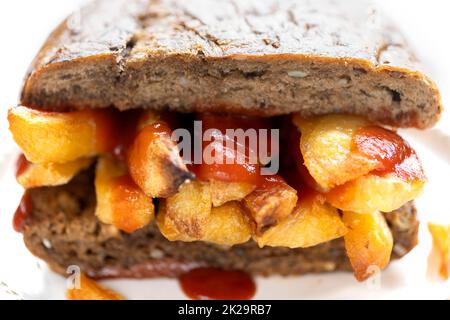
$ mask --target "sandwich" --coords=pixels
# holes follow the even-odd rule
[[[64,275],[69,267],[75,265],[91,278],[127,278],[176,277],[194,268],[207,267],[244,271],[262,276],[351,271],[360,282],[387,267],[392,259],[402,258],[417,245],[418,223],[414,202],[425,186],[426,178],[420,159],[412,147],[396,131],[401,128],[430,129],[439,119],[442,109],[439,91],[433,81],[420,71],[418,62],[394,24],[366,1],[297,0],[273,1],[98,0],[94,1],[62,22],[43,45],[26,76],[19,104],[9,110],[8,119],[13,138],[23,152],[17,167],[17,181],[27,190],[14,217],[14,228],[23,234],[25,245],[34,255],[46,261],[54,271]],[[228,130],[244,133],[243,139],[230,135]],[[258,145],[246,143],[254,138]],[[183,143],[194,140],[192,147]],[[203,159],[208,152],[212,159]]]

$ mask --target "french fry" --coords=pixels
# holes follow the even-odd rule
[[[186,242],[201,241],[209,242],[221,245],[231,246],[244,243],[251,239],[251,226],[245,214],[238,203],[233,201],[216,208],[212,208],[210,214],[204,222],[201,229],[201,233],[189,234],[178,228],[179,222],[170,217],[167,213],[167,206],[163,200],[158,210],[157,221],[161,233],[170,241],[182,241]]]
[[[83,158],[87,158],[95,156],[101,153],[110,151],[113,147],[113,141],[112,137],[115,129],[115,114],[107,110],[89,110],[64,113],[48,112],[35,110],[25,107],[16,107],[9,110],[8,117],[11,132],[15,141],[21,148],[29,161],[40,164],[55,163],[68,163]]]
[[[164,201],[166,210],[165,218],[170,222],[178,233],[192,239],[200,239],[204,237],[206,230],[209,218],[211,216],[212,204],[210,186],[208,182],[192,181],[182,185],[179,192],[173,196],[168,198]]]
[[[85,158],[62,164],[55,163],[41,164],[35,164],[28,162],[25,167],[17,176],[17,181],[26,189],[49,186],[57,186],[66,184],[76,176],[80,172],[90,167],[94,160],[91,158]]]
[[[277,225],[269,229],[260,236],[256,235],[254,238],[260,247],[268,246],[273,247],[307,248],[339,238],[345,235],[348,231],[343,223],[337,210],[316,197],[314,199],[300,200],[299,204],[291,215]]]
[[[255,185],[247,183],[235,182],[225,182],[217,180],[210,180],[211,190],[212,203],[214,207],[219,207],[225,204],[232,201],[239,201],[243,199],[255,190]]]
[[[371,175],[367,175],[356,179],[334,189],[330,192],[326,194],[327,201],[335,207],[344,211],[350,211],[359,213],[374,212],[378,211],[383,212],[391,212],[401,207],[406,203],[418,197],[421,193],[425,183],[423,180],[410,181],[406,181],[393,175],[383,176]]]
[[[187,168],[183,161],[175,144],[171,139],[170,134],[170,129],[163,123],[155,122],[159,117],[152,115],[148,115],[140,124],[141,129],[131,146],[128,153],[128,163],[130,174],[134,180],[149,197],[156,198],[166,198],[175,194],[181,185],[186,181],[194,178],[194,176]]]
[[[440,262],[440,266],[439,273],[443,279],[448,280],[450,276],[450,226],[439,225],[431,223],[429,223],[428,227],[433,239],[433,245],[439,254]]]
[[[124,300],[124,298],[119,294],[115,292],[100,285],[93,280],[89,279],[86,275],[82,274],[80,276],[80,288],[67,289],[66,295],[68,300]]]
[[[146,196],[128,175],[125,166],[109,157],[100,157],[97,166],[95,184],[97,199],[96,215],[102,223],[113,225],[119,229],[129,233],[133,232],[148,225],[154,217],[154,206],[152,198]]]
[[[369,122],[360,117],[345,115],[330,115],[308,119],[304,119],[297,115],[293,119],[294,123],[299,127],[301,134],[300,148],[304,159],[305,165],[311,175],[323,191],[328,191],[335,187],[367,174],[380,166],[379,162],[353,150],[352,145],[353,138],[358,129],[370,125]]]
[[[358,281],[364,281],[377,272],[385,268],[389,263],[393,246],[393,236],[382,214],[378,212],[371,214],[362,214],[350,212],[343,212],[343,220],[349,231],[344,237],[346,251],[354,271],[355,276]]]
[[[256,225],[256,234],[261,235],[269,229],[287,218],[293,211],[297,203],[298,198],[296,190],[292,188],[284,182],[271,185],[265,188],[255,190],[242,201]]]
[[[160,201],[157,217],[157,223],[162,234],[170,241],[183,241],[187,242],[200,241],[204,241],[229,246],[246,242],[251,238],[251,227],[245,213],[241,208],[239,203],[234,201],[229,202],[219,207],[212,207],[211,186],[210,182],[193,181],[182,185],[179,192],[176,195]]]

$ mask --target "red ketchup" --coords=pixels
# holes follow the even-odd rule
[[[129,215],[133,215],[136,207],[134,204],[139,202],[141,200],[143,193],[130,176],[127,174],[113,179],[114,186],[111,195],[111,203],[115,203],[112,210],[112,217],[115,225],[120,227],[121,230],[131,233],[138,229],[140,226],[136,224],[135,219],[130,219]]]
[[[28,219],[32,212],[31,198],[28,193],[25,193],[22,198],[20,203],[14,215],[13,220],[13,227],[16,232],[22,233]],[[17,158],[16,169],[16,178],[23,174],[31,164],[26,158],[23,153]]]
[[[353,148],[369,158],[376,160],[381,164],[380,168],[374,170],[373,174],[383,176],[389,174],[394,174],[406,181],[424,180],[425,176],[419,159],[415,152],[405,140],[396,133],[377,126],[368,126],[357,131],[353,138]]]
[[[23,232],[28,219],[30,216],[32,212],[32,204],[31,199],[28,193],[25,193],[22,198],[20,203],[14,215],[13,220],[13,227],[16,232],[21,233]]]
[[[247,273],[240,271],[227,271],[215,268],[198,268],[180,276],[179,281],[182,289],[187,296],[194,300],[249,300],[253,298],[256,292],[256,286],[252,278]]]
[[[223,148],[214,148],[211,154],[215,158],[219,157],[223,159],[222,164],[215,163],[211,164],[206,164],[204,160],[202,164],[190,166],[191,171],[193,171],[198,179],[203,180],[208,180],[213,179],[228,182],[240,182],[253,184],[261,187],[268,184],[275,179],[282,179],[271,176],[261,176],[261,165],[258,163],[251,163],[250,158],[250,151],[247,145],[244,150],[245,154],[238,154],[239,150],[237,145],[237,141],[232,141],[233,149],[226,145],[226,141],[230,139],[226,134],[226,129],[243,129],[244,131],[250,129],[255,129],[258,134],[258,129],[271,129],[271,124],[269,119],[252,117],[246,117],[211,114],[202,114],[200,117],[203,127],[203,131],[210,129],[217,129],[221,132],[220,136],[215,136],[223,141],[223,144],[218,144]],[[265,141],[270,153],[270,131],[268,131],[268,141]],[[208,146],[211,142],[203,142],[203,150]],[[239,156],[243,157],[243,163],[238,163],[237,158]]]
[[[16,164],[16,178],[17,178],[23,174],[28,168],[31,164],[26,158],[24,154],[21,154],[18,158]]]

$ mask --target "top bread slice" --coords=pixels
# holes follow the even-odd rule
[[[433,81],[420,72],[415,58],[397,29],[369,3],[359,0],[336,1],[332,0],[199,0],[195,1],[167,0],[100,0],[95,1],[66,19],[51,35],[36,58],[26,79],[21,99],[23,105],[53,110],[112,107],[122,110],[134,108],[147,108],[185,112],[219,111],[268,116],[299,112],[304,116],[334,113],[343,113],[363,115],[374,121],[397,127],[429,128],[436,123],[442,111],[439,91]]]

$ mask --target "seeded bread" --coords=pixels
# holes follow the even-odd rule
[[[420,72],[415,58],[397,29],[375,8],[364,0],[335,1],[331,0],[200,0],[196,1],[164,0],[98,0],[66,19],[51,35],[36,58],[26,79],[21,100],[23,105],[55,110],[108,107],[113,106],[121,110],[136,108],[168,109],[180,112],[207,111],[233,112],[268,116],[298,112],[306,116],[334,113],[362,114],[372,120],[399,127],[427,128],[436,123],[442,110],[439,92],[434,83]]]
[[[96,278],[111,278],[120,277],[131,278],[162,277],[174,277],[194,267],[207,266],[244,270],[256,275],[289,275],[322,272],[330,272],[340,270],[347,271],[351,270],[345,251],[342,239],[307,249],[259,248],[252,242],[230,248],[200,242],[196,243],[170,242],[164,238],[153,224],[130,235],[118,231],[112,227],[101,224],[95,216],[95,193],[93,189],[93,173],[83,173],[66,186],[30,190],[33,212],[25,227],[24,234],[25,243],[31,252],[49,263],[55,271],[64,275],[68,266],[77,265],[90,276]],[[411,203],[396,211],[385,215],[393,233],[395,241],[393,258],[398,258],[406,254],[416,245],[418,226],[414,207]]]

